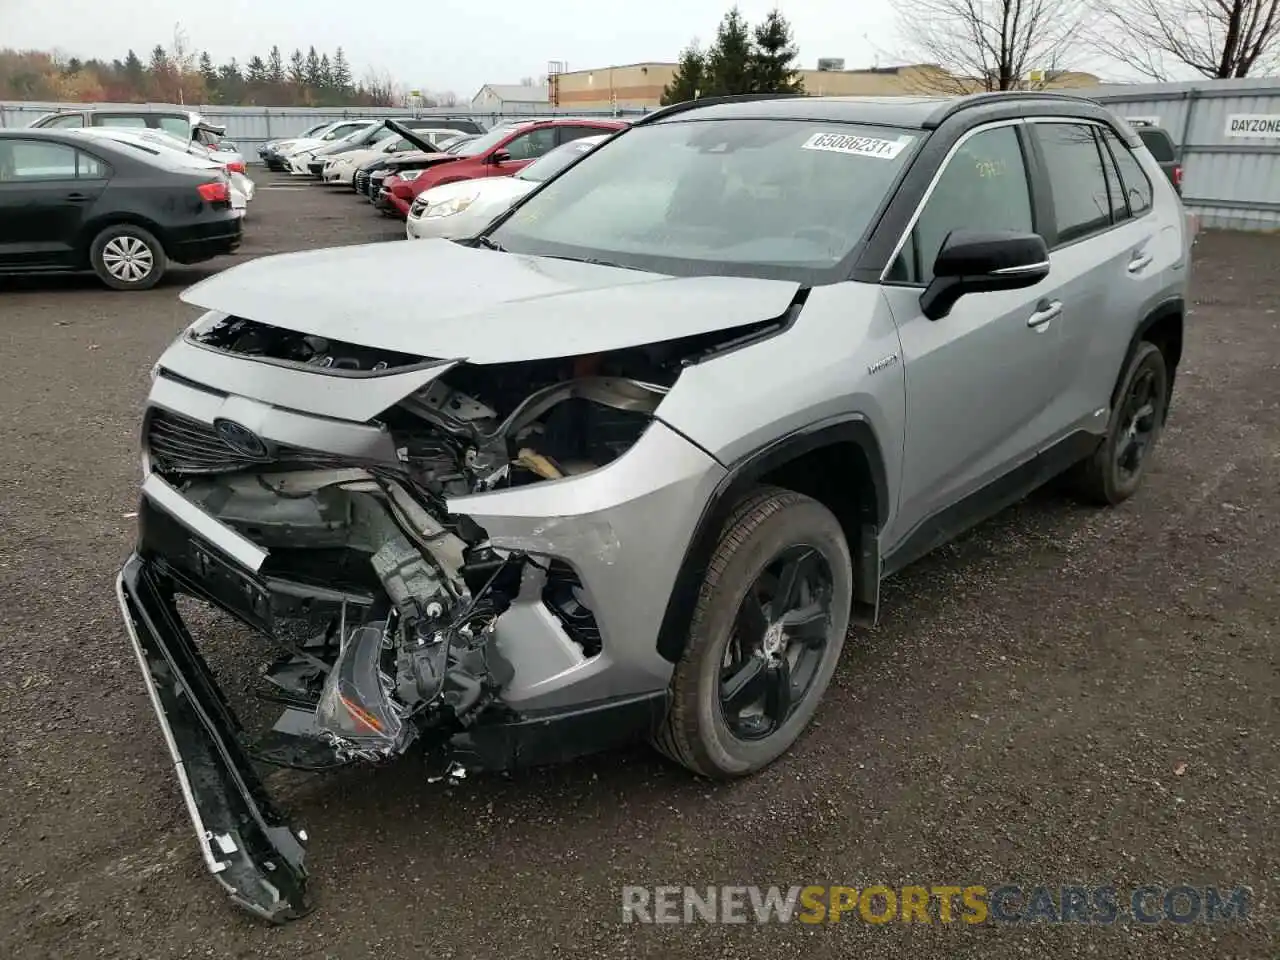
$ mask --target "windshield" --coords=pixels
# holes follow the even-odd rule
[[[603,138],[591,137],[569,142],[557,147],[516,174],[515,179],[537,182],[544,182],[568,166],[575,160],[601,142]]]
[[[456,150],[451,152],[460,157],[470,157],[482,155],[509,137],[517,127],[499,127],[463,144]]]
[[[851,254],[922,136],[890,128],[816,121],[746,120],[670,121],[636,127],[593,151],[570,171],[533,194],[490,234],[493,240],[511,252],[607,262],[638,269],[687,275],[723,273],[829,283],[831,271]]]

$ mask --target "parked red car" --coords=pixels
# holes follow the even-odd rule
[[[397,177],[388,177],[384,184],[389,210],[406,219],[415,197],[426,190],[446,183],[483,177],[510,177],[558,145],[584,137],[613,132],[628,125],[624,119],[554,118],[499,127],[463,145],[445,161],[435,163],[410,181]]]

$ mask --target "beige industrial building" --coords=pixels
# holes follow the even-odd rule
[[[649,62],[552,73],[548,78],[548,95],[552,107],[573,109],[648,108],[658,107],[663,88],[672,80],[677,64],[668,62]],[[855,70],[800,70],[806,92],[811,95],[842,96],[885,96],[959,92],[957,80],[938,67],[925,64]],[[1095,86],[1099,78],[1087,73],[1062,71],[1034,77],[1034,87],[1054,89]],[[981,88],[975,80],[962,85],[974,91]]]

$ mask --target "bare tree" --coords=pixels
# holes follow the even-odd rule
[[[1086,0],[902,0],[898,5],[898,31],[906,46],[895,57],[938,67],[921,82],[933,92],[952,93],[1022,89],[1043,85],[1052,74],[1075,57],[1087,14]],[[1043,71],[1045,77],[1032,84],[1031,71]]]
[[[1280,65],[1280,0],[1116,0],[1104,3],[1098,1],[1098,18],[1089,36],[1099,51],[1146,78],[1162,82],[1175,78],[1177,73],[1191,71],[1209,78],[1241,78],[1253,74],[1263,74]]]
[[[381,107],[404,106],[404,93],[395,82],[393,77],[387,71],[380,71],[370,68],[365,74],[363,86],[370,99],[370,106]]]

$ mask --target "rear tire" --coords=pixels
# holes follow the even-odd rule
[[[1069,476],[1074,490],[1080,498],[1097,505],[1114,506],[1129,498],[1138,490],[1162,432],[1168,403],[1168,372],[1163,355],[1156,345],[1148,341],[1141,341],[1123,375],[1105,438],[1092,456],[1078,464]]]
[[[144,228],[131,224],[118,224],[106,228],[97,235],[90,247],[90,264],[103,283],[115,290],[146,290],[155,286],[167,269],[168,259],[163,247],[156,237]]]
[[[694,772],[708,778],[729,779],[757,772],[785,753],[808,725],[835,670],[848,626],[852,595],[852,559],[839,521],[821,503],[795,492],[764,487],[742,499],[729,518],[707,569],[690,625],[688,642],[671,680],[671,707],[653,742],[659,751]]]

